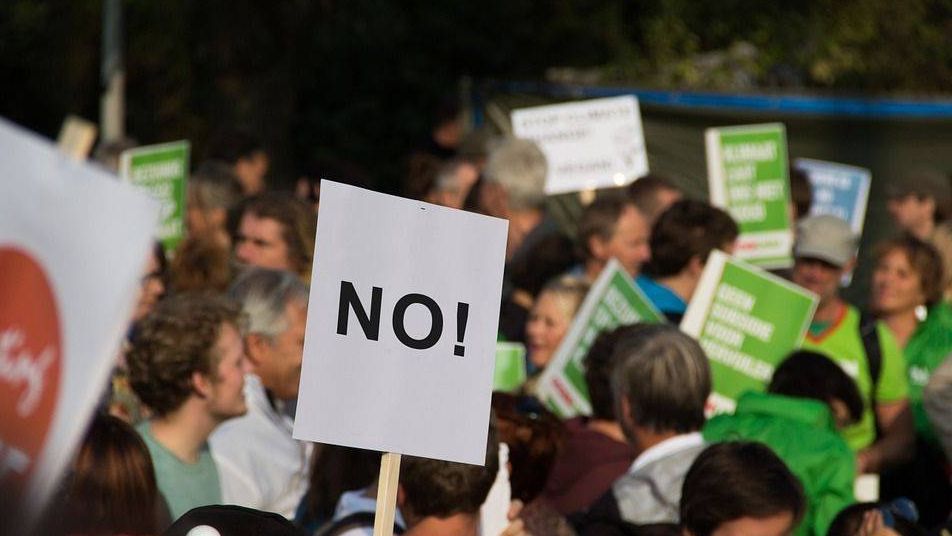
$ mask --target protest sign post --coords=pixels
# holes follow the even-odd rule
[[[0,173],[9,180],[0,181],[0,311],[0,494],[0,534],[26,533],[54,491],[86,427],[112,366],[121,340],[127,330],[151,242],[158,210],[154,202],[98,169],[66,157],[50,143],[0,119]]]
[[[764,390],[778,364],[794,349],[799,348],[813,315],[817,300],[815,295],[789,282],[746,263],[728,257],[724,252],[714,250],[710,255],[680,327],[682,331],[696,338],[708,356],[712,377],[712,392],[708,405],[708,412],[732,412],[741,393],[750,390]]]
[[[709,187],[711,203],[728,211],[738,224],[740,231],[735,252],[737,257],[764,268],[780,268],[792,266],[793,235],[788,210],[790,198],[785,130],[781,123],[706,129],[705,136]]]
[[[512,112],[511,117],[514,136],[535,141],[546,156],[548,167],[546,194],[553,194],[625,185],[648,172],[648,162],[638,101],[634,96],[624,96],[519,109]]]
[[[506,221],[326,181],[321,183],[321,202],[310,296],[300,389],[294,438],[388,452],[382,460],[377,525],[389,535],[395,491],[389,479],[397,479],[400,454],[484,465],[507,232]]]
[[[592,412],[584,376],[583,359],[599,333],[621,326],[642,322],[659,323],[665,321],[663,315],[656,310],[651,303],[634,284],[630,275],[622,269],[617,260],[611,259],[591,287],[574,318],[572,324],[537,383],[537,396],[562,419]]]
[[[95,141],[98,129],[95,124],[79,117],[70,115],[65,118],[57,139],[57,145],[61,152],[76,160],[85,160],[89,155]]]
[[[378,481],[374,528],[373,536],[392,536],[396,509],[396,501],[399,482],[399,477],[401,454],[387,452],[382,455]]]
[[[189,141],[180,141],[170,143],[139,147],[123,151],[120,160],[120,177],[146,192],[160,203],[159,229],[158,237],[167,252],[172,253],[184,236],[184,230],[186,183],[189,167]]]

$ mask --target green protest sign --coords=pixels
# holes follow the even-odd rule
[[[495,363],[493,387],[493,391],[513,392],[523,385],[527,379],[526,366],[526,348],[522,343],[497,342],[495,356]]]
[[[713,251],[709,257],[696,290],[680,326],[681,330],[697,339],[706,352],[710,364],[713,383],[708,412],[732,412],[739,395],[748,390],[763,391],[769,382],[776,366],[792,351],[799,348],[813,315],[816,305],[816,296],[802,288],[753,266],[731,258],[719,251]]]
[[[184,227],[186,192],[186,183],[189,166],[189,141],[179,141],[170,143],[135,148],[123,152],[120,161],[120,174],[123,179],[142,189],[161,204],[158,237],[167,252],[173,252],[184,236]]]
[[[711,203],[728,211],[741,228],[734,254],[739,258],[763,268],[779,268],[792,266],[791,252],[793,240],[788,210],[790,199],[786,142],[784,125],[768,124],[706,129],[705,136],[709,186]]]
[[[579,309],[569,329],[552,359],[542,374],[537,385],[537,396],[559,416],[563,418],[592,413],[585,382],[583,359],[597,336],[603,331],[640,322],[660,323],[666,320],[634,284],[632,279],[613,258],[597,278]]]

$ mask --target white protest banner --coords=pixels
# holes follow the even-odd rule
[[[74,115],[70,115],[65,118],[57,139],[57,145],[63,153],[77,160],[85,160],[88,156],[94,144],[98,130],[95,124]]]
[[[182,141],[139,147],[124,151],[120,158],[120,177],[146,192],[161,205],[158,237],[167,252],[173,252],[184,236],[186,205],[186,184],[189,167],[189,141]]]
[[[591,287],[574,318],[571,326],[538,381],[536,395],[560,417],[567,418],[581,414],[588,415],[592,412],[584,375],[584,358],[598,335],[603,331],[640,322],[660,323],[666,321],[634,283],[631,276],[623,270],[617,260],[611,259]]]
[[[648,162],[638,101],[633,95],[623,96],[543,106],[515,110],[510,114],[515,137],[534,140],[546,156],[548,166],[546,193],[552,194],[625,185],[648,172]]]
[[[54,145],[0,119],[0,209],[0,450],[0,490],[4,495],[0,515],[0,532],[23,530],[54,491],[98,401],[130,319],[154,231],[158,207],[150,199],[102,171],[61,154]],[[17,529],[4,525],[11,522],[18,523]]]
[[[849,223],[852,230],[858,236],[862,235],[867,207],[871,178],[870,170],[864,168],[837,163],[804,158],[797,158],[794,163],[795,167],[806,174],[811,185],[812,195],[810,215],[833,215]]]
[[[729,257],[725,253],[715,250],[709,256],[697,287],[680,326],[682,331],[697,339],[709,359],[712,377],[712,392],[708,405],[708,412],[733,412],[739,395],[748,390],[764,391],[776,366],[792,351],[799,348],[813,315],[817,301],[815,295],[791,283],[754,266]]]
[[[303,367],[294,436],[300,439],[480,465],[484,465],[507,231],[507,221],[383,194],[324,180],[321,185],[321,201],[309,303]]]
[[[790,197],[788,175],[787,150],[784,125],[778,123],[706,129],[705,135],[708,176],[711,203],[728,211],[741,229],[734,252],[737,257],[764,268],[781,268],[792,266],[793,235],[788,210]]]

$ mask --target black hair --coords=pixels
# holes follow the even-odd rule
[[[653,227],[650,240],[651,258],[644,266],[644,271],[652,277],[659,278],[678,274],[687,266],[691,258],[697,256],[703,264],[712,250],[721,248],[735,240],[739,232],[738,226],[726,212],[703,202],[692,200],[682,200],[675,203],[660,216]]]
[[[585,380],[594,419],[616,420],[615,405],[611,385],[611,372],[615,365],[613,357],[615,349],[619,342],[639,330],[635,325],[621,326],[614,329],[600,333],[590,347],[584,358]]]
[[[681,525],[694,536],[710,536],[723,524],[746,517],[765,518],[789,512],[793,520],[791,528],[795,527],[802,516],[806,505],[802,486],[780,458],[765,445],[754,442],[724,442],[712,445],[701,453],[688,471],[683,484],[680,506]]]
[[[412,512],[415,517],[422,518],[432,516],[444,518],[459,513],[476,514],[485,500],[499,470],[498,437],[491,423],[488,433],[486,462],[484,466],[408,456],[404,456],[401,466],[399,481],[405,495],[404,513]]]
[[[681,189],[676,186],[672,180],[663,175],[655,173],[650,173],[639,178],[627,186],[627,196],[636,206],[646,218],[653,221],[663,211],[658,199],[659,192],[668,191],[681,193]]]
[[[793,351],[776,369],[768,387],[768,392],[793,397],[814,399],[829,404],[834,398],[844,403],[849,411],[852,422],[858,422],[862,416],[864,407],[863,400],[853,379],[829,358],[820,353],[804,350]]]
[[[798,220],[808,216],[811,208],[813,199],[812,190],[808,175],[805,171],[792,165],[789,170],[790,195],[797,214],[796,215]]]
[[[220,160],[232,165],[242,159],[252,157],[255,153],[264,151],[264,147],[259,140],[248,131],[241,129],[224,129],[215,134],[209,143],[205,158],[212,160]]]

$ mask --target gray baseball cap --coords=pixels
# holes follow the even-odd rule
[[[851,229],[848,223],[841,219],[830,215],[820,215],[805,218],[799,221],[797,239],[794,249],[794,256],[798,258],[812,258],[825,261],[842,268],[854,257],[857,247],[858,238]]]

